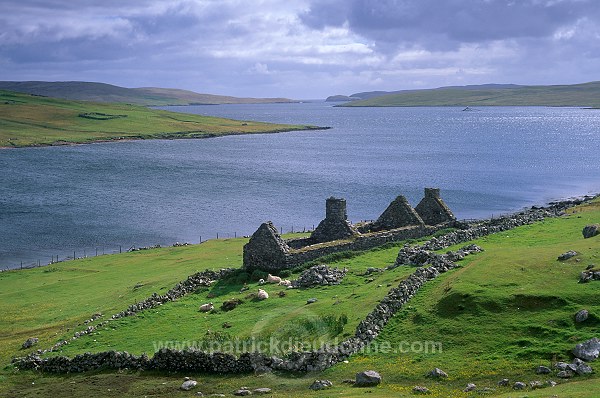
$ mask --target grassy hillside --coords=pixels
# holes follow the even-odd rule
[[[136,88],[130,89],[145,96],[161,98],[165,98],[165,101],[175,105],[210,104],[241,104],[264,103],[287,103],[295,101],[284,98],[245,98],[207,94],[200,94],[192,91],[177,89],[161,88],[150,87],[146,88]]]
[[[115,102],[149,106],[183,105],[198,104],[220,104],[255,103],[292,102],[292,100],[281,98],[242,98],[198,93],[185,90],[162,88],[126,88],[103,83],[74,81],[70,82],[21,81],[0,81],[0,90],[5,90],[64,99],[100,102]]]
[[[17,147],[74,143],[83,143],[106,140],[164,138],[201,138],[232,134],[265,133],[310,129],[315,128],[308,126],[273,124],[248,121],[238,121],[227,119],[149,109],[141,106],[124,104],[112,104],[56,99],[0,90],[0,147]]]
[[[583,84],[546,86],[504,86],[496,87],[492,85],[456,87],[447,87],[434,89],[402,91],[388,94],[376,93],[374,97],[362,92],[367,100],[354,101],[338,106],[567,106],[600,107],[600,82],[592,82]],[[360,97],[360,93],[355,95]]]
[[[192,396],[177,390],[184,376],[192,376],[200,382],[197,390],[207,393],[230,393],[241,386],[274,388],[274,396],[357,397],[371,391],[375,397],[410,396],[413,385],[427,386],[433,397],[472,397],[480,394],[461,392],[468,382],[493,389],[486,396],[537,397],[547,396],[594,397],[600,386],[597,374],[565,382],[553,376],[536,375],[533,368],[559,360],[570,360],[569,350],[578,342],[597,336],[600,322],[600,282],[577,283],[579,274],[589,263],[597,263],[600,256],[600,236],[584,240],[580,233],[584,225],[600,221],[600,201],[595,201],[562,218],[548,220],[474,241],[486,251],[466,258],[460,267],[426,284],[404,309],[396,315],[368,350],[326,371],[307,375],[270,374],[265,376],[168,375],[150,372],[96,372],[80,375],[42,375],[31,372],[14,372],[9,366],[0,372],[0,395],[5,396],[156,396]],[[268,285],[269,300],[256,303],[245,296],[259,287],[253,279],[243,275],[174,302],[116,322],[63,348],[64,355],[111,349],[152,353],[154,342],[169,340],[201,340],[205,338],[291,336],[306,339],[318,337],[328,341],[352,332],[359,319],[394,285],[415,269],[402,267],[366,278],[363,274],[367,267],[382,267],[394,261],[399,246],[370,251],[355,257],[328,261],[331,266],[348,267],[350,273],[339,286],[288,291],[285,297],[276,296],[280,288]],[[39,347],[46,347],[84,327],[83,321],[98,311],[108,316],[155,292],[162,293],[196,270],[241,265],[241,249],[247,239],[212,240],[198,245],[105,256],[62,263],[38,269],[0,273],[0,359],[5,365],[11,357],[32,351],[18,349],[26,337],[40,337]],[[365,369],[376,369],[385,379],[381,386],[367,390],[354,388],[340,382]],[[505,377],[512,381],[555,380],[561,385],[536,391],[515,392],[508,387],[497,387],[496,382]],[[226,299],[236,297],[245,301],[233,311],[202,314],[197,311],[198,305],[211,300],[217,308]],[[327,378],[336,384],[332,390],[312,393],[307,388],[314,379]],[[436,366],[450,374],[447,380],[435,381],[423,376]],[[327,327],[326,315],[349,318],[341,330]],[[590,319],[576,326],[572,315],[584,307],[590,311]],[[561,264],[555,257],[569,249],[581,254]],[[439,342],[441,348],[428,353],[421,348],[428,342]],[[317,303],[306,305],[306,298],[317,297]],[[239,292],[245,281],[250,290]],[[227,321],[231,328],[221,327]]]

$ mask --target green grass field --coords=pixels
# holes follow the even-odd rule
[[[409,90],[375,97],[363,100],[352,101],[339,106],[357,107],[364,106],[493,106],[557,106],[600,107],[600,81],[582,84],[557,86],[524,86],[513,88],[473,88],[467,89],[459,87],[416,90]]]
[[[312,126],[273,124],[249,121],[240,121],[206,116],[178,113],[151,109],[136,105],[99,103],[56,99],[0,90],[0,147],[18,147],[83,143],[128,139],[175,138],[202,138],[234,134],[271,133],[287,131],[316,129]]]
[[[469,381],[492,390],[486,396],[523,397],[594,397],[600,386],[597,374],[564,382],[554,376],[536,375],[533,368],[560,360],[570,360],[569,352],[576,343],[598,335],[600,314],[600,282],[577,284],[579,272],[600,259],[600,237],[583,240],[581,230],[585,224],[600,222],[600,202],[594,202],[565,217],[523,227],[475,241],[486,251],[466,258],[459,267],[428,283],[390,322],[369,349],[323,372],[305,375],[273,374],[258,376],[173,375],[149,372],[96,372],[74,375],[44,375],[33,372],[18,372],[9,366],[0,371],[0,396],[21,396],[193,396],[193,392],[177,391],[183,376],[192,376],[200,382],[196,392],[229,394],[240,386],[273,388],[272,396],[313,397],[412,396],[413,385],[427,386],[433,397],[474,397],[480,394],[461,392]],[[221,282],[177,301],[118,321],[63,348],[66,355],[111,349],[152,353],[156,341],[200,341],[208,336],[266,339],[270,336],[329,341],[353,333],[357,323],[390,288],[415,269],[404,267],[371,276],[376,279],[368,283],[362,274],[367,267],[382,267],[394,262],[399,245],[327,263],[332,266],[349,268],[349,274],[339,286],[289,291],[281,299],[276,293],[282,289],[269,284],[270,299],[260,303],[245,296],[258,288],[255,281],[247,281],[250,290],[240,293],[244,280],[243,276],[226,284]],[[155,292],[162,293],[196,270],[241,266],[241,249],[246,239],[211,240],[200,245],[104,256],[62,263],[38,269],[0,273],[0,360],[7,366],[11,358],[32,351],[19,349],[26,337],[39,336],[42,349],[84,327],[82,322],[96,312],[110,315]],[[385,381],[377,388],[359,389],[340,382],[367,368],[380,371]],[[556,380],[558,387],[519,392],[495,384],[504,377],[513,381]],[[201,314],[197,306],[211,300],[217,309],[224,300],[236,297],[245,301],[233,311]],[[314,393],[306,388],[316,378],[332,379],[335,388]],[[447,380],[433,381],[423,375],[438,366],[450,374]],[[333,328],[323,321],[328,315],[349,318],[343,328]],[[590,318],[582,324],[574,324],[573,315],[582,308],[590,310]],[[581,253],[565,263],[558,262],[555,257],[570,249]],[[317,303],[306,305],[306,298],[317,297]],[[428,342],[436,343],[433,350],[426,350]],[[221,327],[227,321],[232,328]]]

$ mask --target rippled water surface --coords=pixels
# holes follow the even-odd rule
[[[600,111],[570,108],[492,107],[464,113],[461,108],[335,108],[321,101],[298,104],[240,105],[173,107],[168,109],[243,119],[331,126],[331,130],[223,137],[214,139],[137,141],[75,146],[0,150],[0,268],[49,262],[52,257],[87,256],[126,248],[212,238],[251,234],[263,220],[271,220],[285,231],[311,228],[323,218],[325,198],[332,195],[347,198],[350,220],[375,219],[399,193],[416,205],[425,186],[441,187],[442,195],[459,218],[477,218],[507,212],[554,199],[600,191]]]

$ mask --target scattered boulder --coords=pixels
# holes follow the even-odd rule
[[[316,302],[318,301],[317,298],[310,298],[307,300],[307,304],[311,304]]]
[[[308,389],[315,390],[321,390],[329,388],[333,386],[332,382],[328,380],[315,380]]]
[[[234,309],[239,305],[243,303],[244,302],[240,299],[236,298],[232,298],[223,302],[222,306],[221,304],[221,309],[224,311],[230,311]]]
[[[448,374],[442,370],[438,368],[435,368],[427,374],[427,377],[440,378],[447,378],[448,376]]]
[[[504,387],[509,385],[509,379],[505,378],[501,380],[496,384],[499,386]]]
[[[570,370],[573,371],[575,370],[575,365],[564,362],[557,362],[555,365],[556,368],[560,371]]]
[[[563,370],[557,373],[557,377],[564,379],[567,379],[572,377],[573,376],[573,372],[569,370]]]
[[[592,338],[592,339],[576,345],[572,352],[574,356],[581,359],[585,361],[592,361],[598,358],[600,351],[600,339],[596,338]]]
[[[557,260],[560,261],[565,261],[577,255],[578,254],[576,251],[570,250],[558,256]]]
[[[361,372],[357,373],[355,379],[355,386],[360,387],[365,387],[376,386],[380,384],[382,379],[379,373],[375,371],[371,370]]]
[[[548,380],[546,383],[547,385],[551,387],[554,387],[558,384],[552,380]]]
[[[430,392],[430,391],[427,387],[421,386],[414,386],[412,390],[413,393],[416,394],[429,394]]]
[[[515,390],[521,390],[526,388],[528,386],[523,382],[519,382],[519,381],[514,383],[513,388]]]
[[[260,395],[264,394],[268,394],[272,392],[273,391],[269,388],[264,387],[262,388],[257,388],[253,390],[253,393],[256,394]]]
[[[297,280],[291,282],[293,287],[307,288],[309,287],[323,285],[336,285],[341,282],[347,273],[347,269],[330,268],[326,265],[322,264],[311,267],[300,274]]]
[[[577,323],[581,323],[587,320],[589,315],[589,314],[588,310],[584,309],[583,309],[579,311],[578,311],[575,316],[575,322]]]
[[[591,374],[593,371],[592,367],[590,366],[585,362],[578,358],[574,358],[573,364],[575,367],[574,371],[579,375]]]
[[[536,389],[541,388],[545,385],[540,381],[536,381],[531,381],[529,384],[529,385],[531,389]]]
[[[185,380],[181,386],[180,387],[181,390],[188,391],[192,389],[197,386],[197,381],[189,379],[190,380]]]
[[[252,391],[246,388],[242,388],[237,390],[233,393],[233,395],[238,396],[247,396],[252,395]]]
[[[594,280],[600,280],[600,270],[594,269],[590,269],[585,271],[581,272],[579,282],[581,283],[585,283]]]
[[[584,239],[591,238],[600,234],[600,224],[590,224],[592,225],[587,225],[583,228],[582,232]]]
[[[536,374],[547,374],[551,373],[551,369],[545,366],[544,366],[541,365],[536,368]]]
[[[38,343],[39,339],[35,337],[30,337],[22,344],[22,348],[25,349],[31,348],[33,346]]]
[[[380,273],[385,271],[385,269],[381,268],[372,267],[368,267],[363,275],[366,276],[367,276],[373,273]]]
[[[472,383],[468,383],[466,387],[463,391],[466,392],[474,391],[476,389],[476,385]]]

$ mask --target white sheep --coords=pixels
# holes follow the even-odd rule
[[[199,309],[202,312],[208,312],[214,309],[214,306],[212,302],[204,304],[202,304]]]
[[[260,300],[264,300],[268,298],[269,296],[267,292],[265,290],[259,289],[258,291],[257,298]]]
[[[292,285],[292,282],[290,280],[284,279],[286,280],[280,280],[282,281],[278,283],[280,284],[278,285],[288,287]]]
[[[269,274],[268,273],[267,282],[270,283],[275,284],[279,284],[281,281],[282,280],[281,277],[276,276]]]

